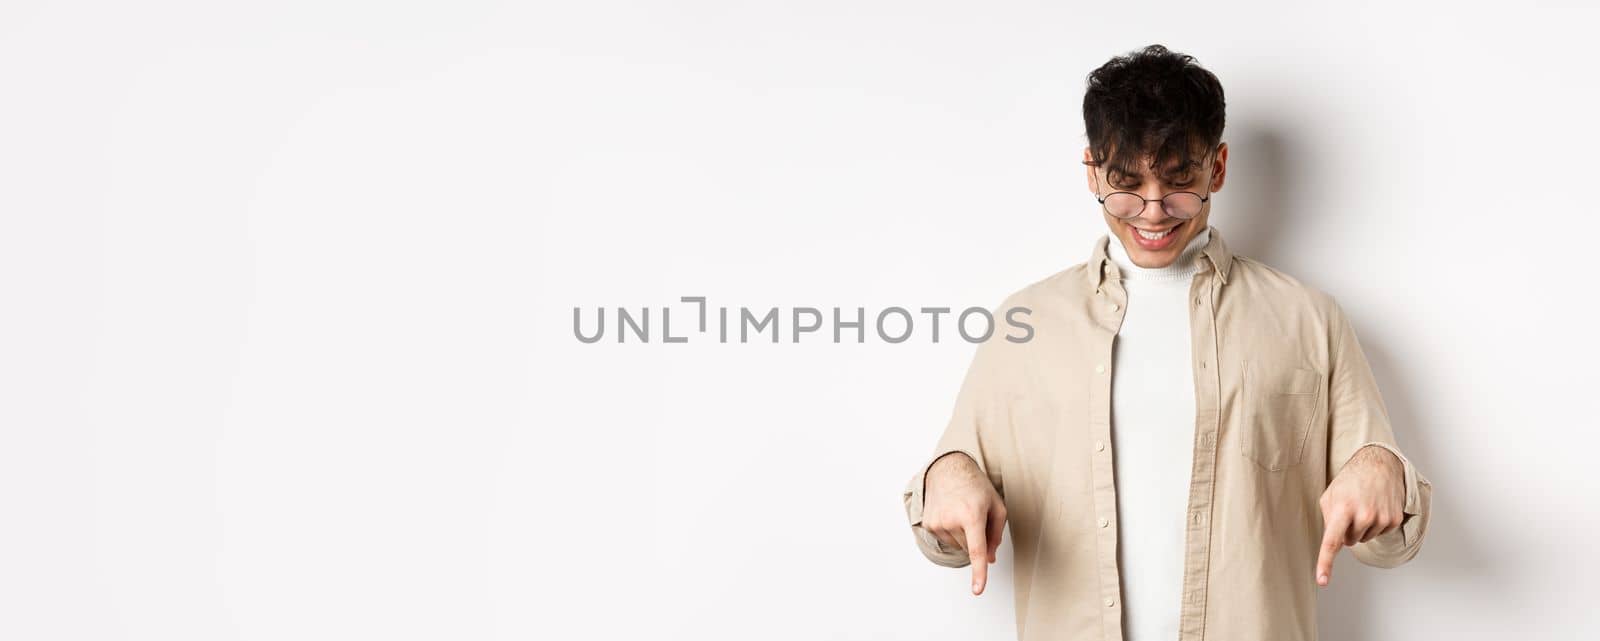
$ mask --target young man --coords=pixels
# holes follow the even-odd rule
[[[981,594],[1007,522],[1015,553],[1015,603],[1019,638],[1058,641],[1256,641],[1287,641],[1316,638],[1316,586],[1328,584],[1335,555],[1346,545],[1365,564],[1391,568],[1415,556],[1426,528],[1431,487],[1396,447],[1386,411],[1351,323],[1332,297],[1262,263],[1231,252],[1209,220],[1212,198],[1226,179],[1223,90],[1216,77],[1185,56],[1156,44],[1105,64],[1090,75],[1084,103],[1086,184],[1095,194],[1111,234],[1098,240],[1089,259],[1016,292],[1000,308],[1028,307],[1035,333],[1026,344],[995,338],[979,345],[937,450],[904,490],[905,507],[919,548],[933,563],[972,568],[972,594]]]

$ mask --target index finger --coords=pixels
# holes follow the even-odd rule
[[[982,593],[985,587],[987,578],[988,550],[986,541],[985,522],[970,522],[964,526],[967,540],[967,549],[973,570],[972,593],[977,596]]]
[[[1331,570],[1335,557],[1344,544],[1344,535],[1349,525],[1348,517],[1341,512],[1336,512],[1327,522],[1320,549],[1316,572],[1318,585],[1327,586],[1331,576]]]

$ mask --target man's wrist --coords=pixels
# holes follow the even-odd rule
[[[1363,464],[1377,465],[1390,471],[1403,481],[1404,477],[1404,463],[1396,454],[1380,444],[1366,444],[1359,449],[1353,459]]]
[[[977,478],[983,475],[981,469],[971,456],[962,451],[956,450],[940,456],[929,466],[924,484],[925,488],[925,493],[936,486],[971,479]]]
[[[949,452],[941,456],[932,463],[929,468],[929,476],[942,476],[946,474],[959,473],[971,474],[977,471],[977,466],[970,456],[963,452],[958,450]]]

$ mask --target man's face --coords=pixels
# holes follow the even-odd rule
[[[1101,213],[1110,229],[1122,242],[1134,264],[1147,269],[1170,266],[1192,239],[1207,227],[1210,210],[1210,201],[1205,202],[1193,219],[1180,219],[1169,216],[1158,200],[1175,191],[1190,191],[1202,196],[1219,191],[1223,186],[1227,156],[1227,144],[1222,142],[1212,155],[1195,161],[1186,170],[1171,160],[1163,172],[1152,170],[1150,157],[1141,158],[1138,164],[1140,175],[1126,175],[1100,167],[1086,166],[1089,189],[1104,197],[1115,191],[1133,192],[1150,201],[1137,216],[1120,220],[1101,207]],[[1087,147],[1084,152],[1085,162],[1093,161],[1091,152]]]

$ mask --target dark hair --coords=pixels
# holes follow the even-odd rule
[[[1149,154],[1158,176],[1170,177],[1169,166],[1175,158],[1178,164],[1172,168],[1179,175],[1201,162],[1191,157],[1198,152],[1203,158],[1219,145],[1225,122],[1224,90],[1216,76],[1198,65],[1194,57],[1171,51],[1157,43],[1123,56],[1115,57],[1088,75],[1083,110],[1092,163],[1120,175],[1139,175],[1138,158]]]

